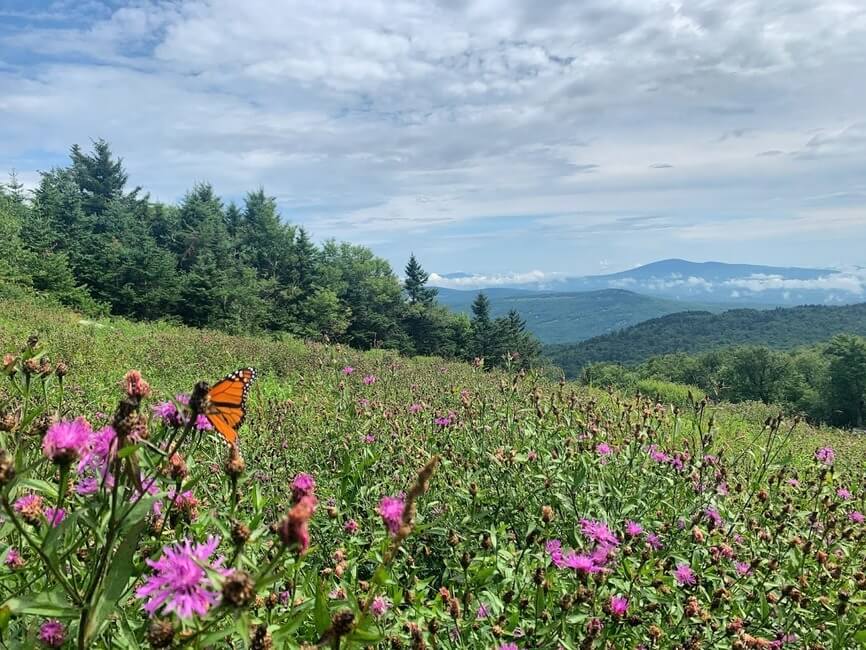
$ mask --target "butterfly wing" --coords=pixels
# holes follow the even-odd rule
[[[256,376],[256,371],[252,368],[244,368],[234,372],[218,382],[208,391],[209,405],[208,410],[205,414],[209,422],[225,439],[230,444],[234,444],[237,439],[237,430],[243,423],[246,413],[246,402],[250,387]]]

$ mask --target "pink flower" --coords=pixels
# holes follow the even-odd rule
[[[136,590],[136,598],[146,599],[144,609],[150,615],[154,615],[160,609],[164,615],[174,613],[183,620],[195,616],[204,617],[210,608],[219,602],[220,592],[209,576],[208,571],[224,575],[229,572],[222,568],[222,557],[211,563],[210,557],[219,545],[219,537],[209,537],[204,544],[192,544],[187,538],[180,543],[164,547],[162,556],[156,561],[146,560],[147,564],[154,569],[154,573],[147,582]]]
[[[419,403],[414,403],[410,405],[408,410],[412,414],[416,414],[422,411],[423,411],[423,405]]]
[[[11,569],[14,570],[21,568],[25,565],[25,560],[16,547],[10,547],[4,560],[4,564]]]
[[[173,427],[181,427],[184,423],[184,419],[178,410],[174,402],[170,401],[166,401],[153,406],[152,410],[155,416],[162,420],[167,425]]]
[[[625,526],[625,530],[626,534],[630,537],[636,537],[642,534],[643,528],[640,523],[631,520],[627,520]]]
[[[696,577],[691,567],[686,563],[678,563],[673,574],[679,585],[694,585],[696,582]]]
[[[370,444],[374,443],[376,439],[374,435],[368,433],[364,435],[362,439],[365,444]]]
[[[196,416],[195,427],[198,431],[209,431],[213,429],[212,425],[206,416],[202,414],[199,414]]]
[[[354,372],[354,368],[351,366],[346,366],[342,369],[342,373],[347,376],[352,374]]]
[[[722,526],[723,522],[722,517],[716,509],[711,508],[707,508],[704,513],[710,523],[710,528],[718,528]]]
[[[438,426],[444,428],[450,426],[452,423],[452,419],[450,415],[448,416],[439,416],[434,419],[434,423]]]
[[[848,489],[844,488],[839,488],[836,493],[839,498],[843,500],[848,500],[852,498],[852,493]]]
[[[612,615],[616,617],[622,617],[628,611],[628,599],[619,595],[611,597],[609,604],[609,608]]]
[[[126,374],[121,382],[121,386],[128,396],[142,398],[147,397],[150,393],[150,386],[143,378],[139,370],[129,370]]]
[[[401,527],[405,507],[405,503],[403,497],[391,497],[387,496],[382,498],[378,507],[378,513],[381,516],[391,535],[396,535]]]
[[[17,498],[13,505],[15,512],[19,514],[26,522],[35,525],[39,524],[43,513],[43,496],[33,493],[29,493]]]
[[[376,376],[372,375],[366,375],[363,379],[363,383],[366,385],[370,385],[374,384],[377,380]]]
[[[43,438],[42,445],[44,455],[54,463],[67,466],[79,458],[85,450],[91,433],[90,425],[83,417],[72,421],[62,421],[51,425]]]
[[[282,542],[287,546],[297,546],[299,555],[304,555],[309,547],[310,539],[308,527],[309,521],[313,515],[317,506],[317,499],[312,493],[301,497],[289,511],[280,525],[278,532]]]
[[[800,483],[798,479],[794,478],[790,478],[786,480],[787,483],[793,487],[798,487]]]
[[[751,564],[747,562],[735,562],[735,568],[739,574],[744,575],[748,575],[751,571]]]
[[[587,538],[600,544],[616,546],[620,544],[619,540],[605,523],[597,520],[581,519],[581,528],[582,532]]]
[[[607,442],[601,442],[596,447],[596,453],[603,458],[607,457],[613,454],[613,450]]]
[[[66,630],[63,624],[58,619],[48,619],[41,624],[38,636],[40,642],[49,647],[56,648],[62,646],[66,639]]]
[[[857,524],[862,524],[866,518],[861,512],[857,511],[852,511],[848,516],[850,521]]]
[[[51,526],[56,528],[65,519],[66,513],[65,509],[61,508],[46,507],[44,510],[44,514],[48,522]]]
[[[78,470],[79,474],[89,471],[95,472],[100,478],[105,477],[110,464],[117,452],[117,434],[111,426],[106,426],[98,431],[90,433],[86,448],[78,464]]]
[[[370,610],[371,614],[376,618],[381,618],[390,608],[390,604],[388,600],[381,596],[376,596],[371,603]]]
[[[344,529],[348,534],[352,535],[358,532],[359,526],[356,520],[352,519],[348,519],[344,525]]]
[[[564,566],[584,574],[599,573],[601,569],[592,557],[584,554],[577,554],[573,549],[564,556]]]
[[[310,474],[302,472],[296,475],[291,486],[293,497],[293,501],[297,502],[305,496],[313,494],[316,486],[315,479]]]
[[[556,539],[551,539],[546,544],[546,550],[551,559],[552,563],[559,568],[564,568],[565,564],[562,552],[562,545],[560,540]]]
[[[650,458],[654,461],[660,463],[666,463],[670,462],[671,458],[657,447],[658,446],[654,444],[650,446],[649,451]]]
[[[832,447],[827,446],[819,449],[815,452],[815,457],[817,461],[825,465],[830,465],[834,462],[835,458],[835,453]]]
[[[501,644],[498,648],[498,650],[519,650],[519,648],[515,643],[509,642],[507,643]]]
[[[476,613],[476,619],[486,619],[489,615],[489,610],[484,603],[480,603],[478,607]]]

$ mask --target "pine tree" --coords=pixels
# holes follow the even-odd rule
[[[493,329],[490,312],[490,301],[483,292],[478,294],[471,307],[472,315],[471,323],[472,327],[472,336],[471,355],[477,358],[484,358],[486,367],[492,367],[494,361],[491,357],[494,351]]]
[[[109,144],[105,141],[100,139],[93,143],[93,152],[85,155],[77,144],[71,148],[72,174],[82,193],[84,209],[86,213],[99,215],[103,213],[111,202],[124,196],[123,191],[128,178],[122,163],[122,159],[114,159]],[[140,189],[136,188],[129,196],[134,197]]]
[[[404,290],[408,296],[410,304],[416,304],[431,305],[438,294],[438,289],[426,286],[430,276],[423,269],[413,253],[410,258],[405,268]]]

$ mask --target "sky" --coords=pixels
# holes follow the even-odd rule
[[[14,168],[28,187],[38,182],[38,172],[65,163],[70,145],[104,137],[124,159],[131,180],[160,201],[178,201],[195,182],[208,181],[229,201],[261,186],[277,200],[284,219],[307,227],[317,240],[333,237],[368,246],[400,269],[413,251],[428,271],[538,278],[617,271],[664,258],[843,268],[866,264],[866,3],[861,0],[362,0],[225,0],[169,2],[0,1],[0,171]]]

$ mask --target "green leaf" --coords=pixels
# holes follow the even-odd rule
[[[134,570],[134,557],[141,535],[145,528],[146,522],[143,518],[131,528],[122,542],[116,550],[103,582],[102,587],[102,592],[88,622],[85,638],[89,642],[95,637],[104,620],[122,597],[126,590],[131,576]]]
[[[49,600],[50,594],[42,594],[33,600],[29,600],[14,598],[7,601],[2,609],[8,611],[9,615],[27,614],[45,617],[64,618],[76,618],[80,615],[78,609],[67,605]]]
[[[128,445],[124,447],[118,452],[118,456],[120,459],[124,459],[132,455],[140,449],[141,445],[137,445]]]
[[[319,580],[317,586],[314,611],[314,618],[317,631],[319,635],[323,635],[330,627],[331,622],[329,613],[327,595],[323,581]]]

